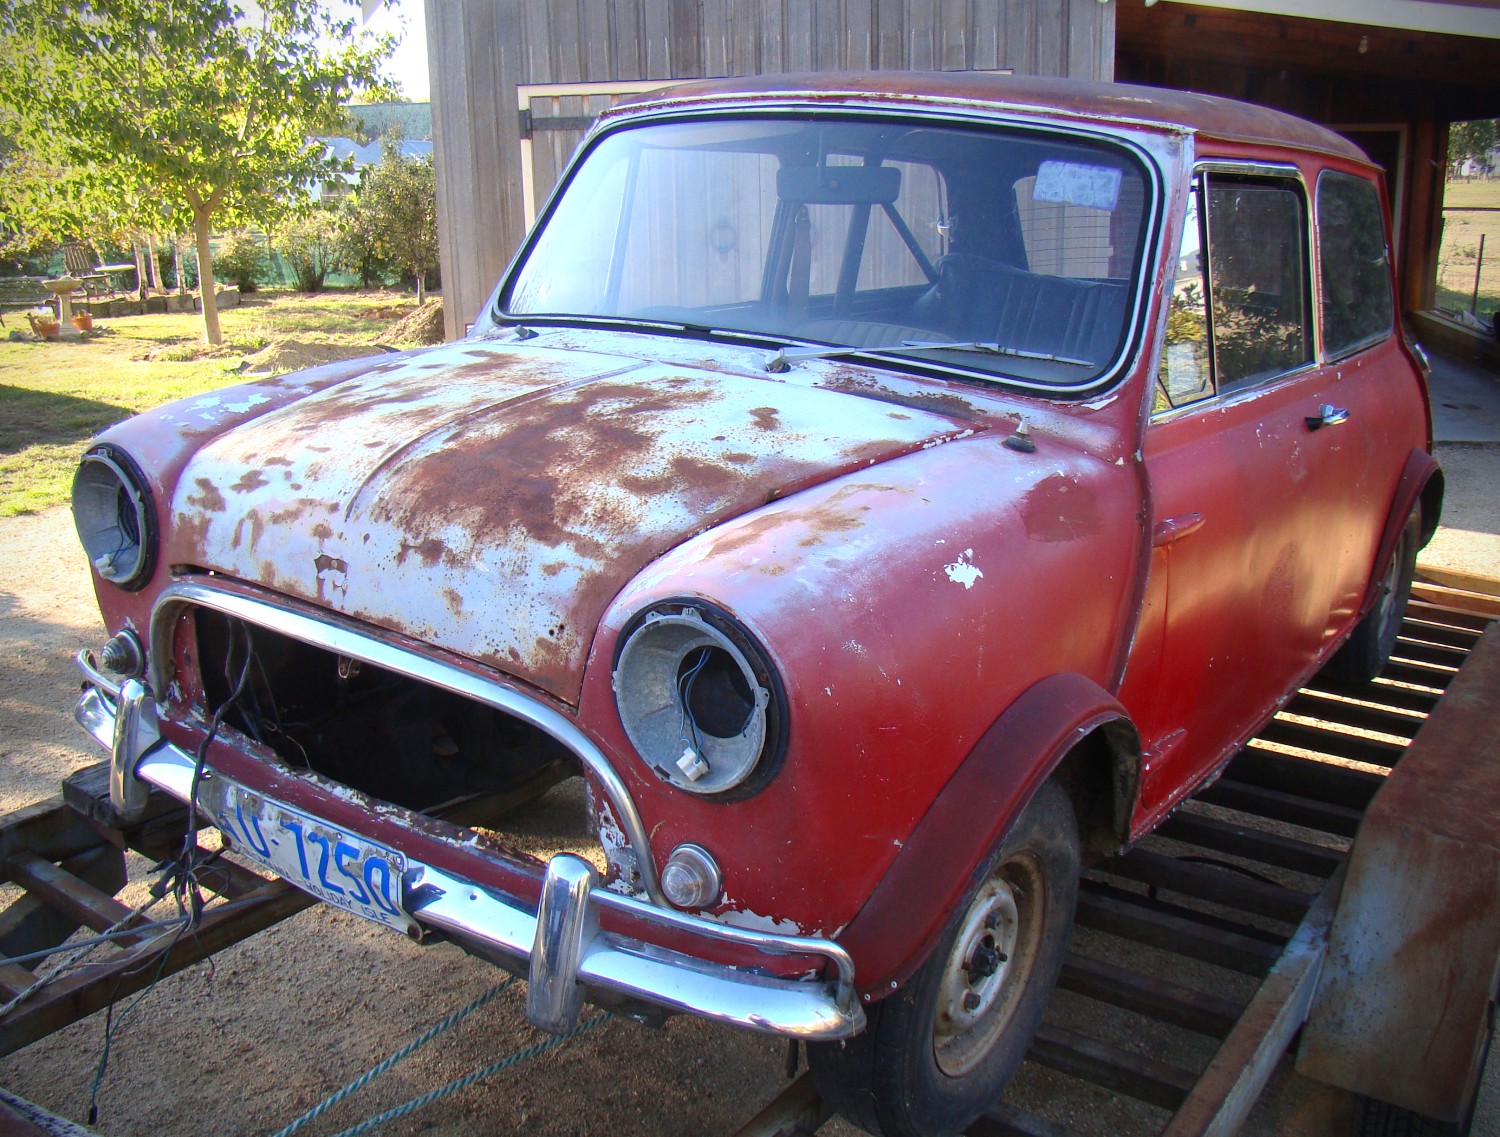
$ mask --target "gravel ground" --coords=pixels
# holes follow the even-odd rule
[[[213,1133],[225,1135],[269,1133],[501,979],[500,973],[446,945],[425,949],[321,905],[216,956],[214,961],[162,981],[151,995],[122,1015],[98,1097],[100,1130],[115,1137]],[[785,1083],[782,1043],[679,1017],[658,1032],[613,1019],[581,1039],[381,1129],[383,1134],[615,1134],[622,1131],[672,1135],[731,1133]],[[85,568],[65,510],[0,521],[0,812],[53,795],[62,775],[98,759],[84,750],[68,713],[76,686],[69,657],[102,637]],[[1500,407],[1489,381],[1461,371],[1435,389],[1452,406],[1442,414],[1461,424],[1492,420],[1496,430],[1439,429],[1449,489],[1445,525],[1422,562],[1494,576],[1500,570],[1500,415],[1479,407]],[[514,985],[456,1029],[304,1131],[326,1135],[535,1041],[524,1019],[522,989]],[[104,1016],[97,1015],[0,1061],[0,1084],[67,1117],[84,1120],[103,1042]],[[1347,1101],[1281,1071],[1247,1132],[1321,1137],[1347,1129]],[[1028,1067],[1016,1089],[1025,1102],[1061,1096],[1060,1114],[1087,1132],[1110,1134],[1124,1124],[1097,1091]],[[1500,1136],[1500,1096],[1487,1086],[1474,1133]],[[856,1131],[837,1120],[820,1131],[830,1137],[851,1137]]]

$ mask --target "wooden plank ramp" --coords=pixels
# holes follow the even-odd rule
[[[1238,1131],[1308,1011],[1343,877],[1344,863],[1363,811],[1500,609],[1494,597],[1419,580],[1392,661],[1376,682],[1351,686],[1315,677],[1229,765],[1220,779],[1193,798],[1137,847],[1084,873],[1074,931],[1058,989],[1025,1064],[1001,1100],[966,1132],[974,1137],[1075,1137],[1068,1118],[1048,1109],[1053,1097],[1081,1100],[1120,1137],[1204,1137]],[[788,1137],[816,1132],[826,1118],[805,1073],[759,1118],[736,1137]]]

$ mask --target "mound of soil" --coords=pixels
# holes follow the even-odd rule
[[[320,342],[305,342],[289,339],[274,339],[262,349],[246,357],[242,372],[252,375],[275,374],[303,369],[333,361],[360,357],[379,353],[370,345],[357,345]]]
[[[426,303],[411,312],[377,337],[376,342],[383,345],[402,346],[437,344],[444,342],[443,306],[440,300]]]

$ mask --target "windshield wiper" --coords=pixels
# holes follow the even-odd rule
[[[972,352],[1091,368],[1098,366],[1095,362],[1061,355],[1009,347],[995,342],[972,341],[958,342],[904,340],[900,344],[868,347],[846,346],[815,349],[791,349],[784,347],[766,362],[765,369],[772,373],[782,373],[788,371],[792,362],[808,359],[831,358],[861,353],[947,351]]]

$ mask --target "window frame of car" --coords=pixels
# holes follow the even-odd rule
[[[1119,348],[1097,375],[1078,385],[1052,384],[953,362],[892,354],[880,356],[880,367],[920,377],[973,383],[980,388],[1002,390],[1058,403],[1084,402],[1115,392],[1132,376],[1150,341],[1147,319],[1152,281],[1151,265],[1166,224],[1168,173],[1174,163],[1173,145],[1157,132],[1137,132],[1127,123],[1098,126],[1043,114],[1031,115],[1006,107],[971,109],[938,105],[923,106],[917,111],[878,102],[847,101],[835,107],[793,99],[688,109],[673,106],[602,117],[579,145],[497,283],[474,330],[480,332],[548,326],[607,327],[745,344],[785,341],[785,335],[719,328],[706,333],[665,320],[658,324],[610,316],[513,312],[507,307],[520,274],[580,168],[602,141],[616,132],[657,125],[734,118],[810,117],[834,119],[870,120],[1048,136],[1092,144],[1123,153],[1140,170],[1143,194],[1140,236]],[[866,349],[850,348],[851,356]]]
[[[1196,279],[1200,285],[1206,321],[1207,363],[1209,383],[1206,393],[1174,404],[1163,380],[1163,370],[1168,364],[1167,323],[1172,302],[1169,297],[1160,326],[1162,346],[1148,379],[1151,390],[1151,420],[1152,425],[1256,396],[1268,387],[1297,379],[1324,365],[1320,246],[1317,233],[1316,198],[1309,190],[1306,172],[1295,163],[1214,158],[1197,160],[1192,167],[1189,189],[1189,212],[1185,212],[1177,246],[1169,254],[1174,265],[1179,264],[1188,221],[1196,216],[1199,245],[1199,265]],[[1212,265],[1213,235],[1208,204],[1213,182],[1259,186],[1295,191],[1301,212],[1300,223],[1296,228],[1300,237],[1303,334],[1308,347],[1306,360],[1284,369],[1256,374],[1221,385],[1213,310]]]

